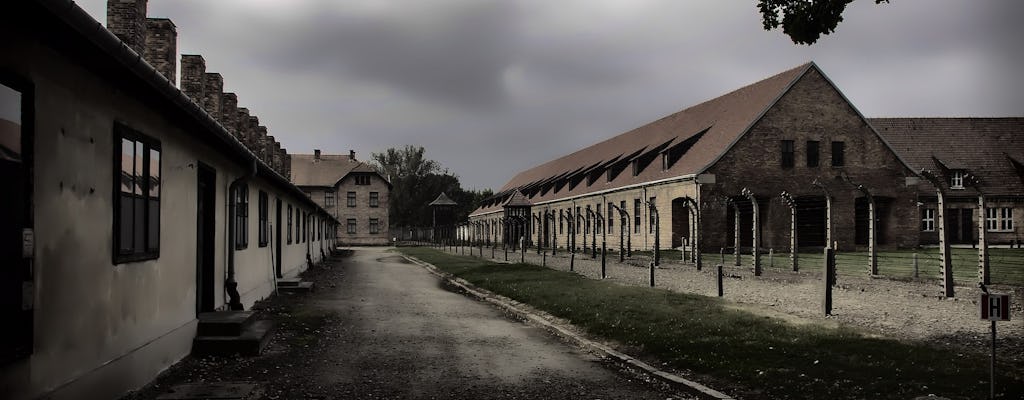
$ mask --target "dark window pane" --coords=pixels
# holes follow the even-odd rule
[[[790,140],[781,140],[781,166],[784,168],[790,168],[794,166],[794,141]]]
[[[135,164],[134,159],[134,142],[128,139],[121,139],[121,191],[124,193],[133,193],[134,191],[135,178],[134,167]]]
[[[836,141],[832,143],[832,166],[844,166],[845,162],[844,157],[844,153],[845,147],[844,142]]]
[[[132,247],[132,240],[133,214],[133,207],[134,203],[131,195],[122,194],[120,199],[119,232],[119,249],[122,254],[131,253]]]
[[[155,149],[150,149],[149,154],[149,196],[155,198],[159,198],[160,194],[160,151]]]
[[[807,141],[807,167],[815,167],[819,166],[819,153],[820,153],[818,141]]]
[[[0,160],[7,159],[13,161],[20,161],[21,149],[21,125],[22,103],[22,94],[15,90],[4,85],[0,85],[0,120],[4,120],[11,125],[0,130]]]
[[[148,240],[147,251],[156,251],[159,249],[160,231],[160,204],[159,200],[149,200],[148,231]]]
[[[144,159],[145,155],[144,150],[144,146],[140,143],[136,143],[135,147],[134,156],[135,185],[134,188],[133,193],[137,195],[143,195],[144,173]]]
[[[146,206],[144,198],[134,197],[132,200],[134,204],[133,236],[133,240],[132,249],[133,253],[138,252],[145,248],[145,236],[146,232],[145,225],[146,218],[145,217]]]

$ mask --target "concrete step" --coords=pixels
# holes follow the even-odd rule
[[[310,292],[314,290],[314,283],[307,281],[302,281],[294,285],[278,286],[278,291],[292,293],[306,293]]]
[[[301,278],[297,277],[291,277],[287,278],[281,278],[277,279],[277,287],[279,288],[289,286],[298,286],[302,282]]]
[[[274,326],[273,322],[268,320],[259,320],[249,324],[238,336],[197,336],[193,341],[192,354],[198,356],[207,356],[211,355],[226,356],[238,354],[246,356],[253,356],[261,354],[271,338]]]
[[[197,336],[240,336],[244,329],[253,322],[253,317],[254,313],[251,311],[219,311],[199,314],[198,319],[199,320],[197,332]]]

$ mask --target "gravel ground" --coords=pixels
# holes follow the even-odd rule
[[[826,321],[861,329],[867,334],[910,341],[922,341],[949,347],[957,351],[988,354],[991,345],[989,321],[980,321],[978,300],[981,292],[977,287],[955,286],[956,297],[947,300],[942,294],[940,282],[932,280],[911,281],[841,275],[833,292],[832,317],[822,317],[823,283],[820,274],[797,273],[780,268],[765,268],[762,276],[754,276],[752,268],[725,266],[723,284],[724,298],[736,302],[738,307],[795,322]],[[655,270],[655,286],[675,291],[717,297],[716,264],[719,260],[706,260],[704,269],[698,272],[692,264],[665,262]],[[1011,321],[997,323],[999,358],[1008,362],[1018,371],[1024,370],[1024,288],[1001,285],[989,287],[994,293],[1011,293]],[[616,256],[609,255],[606,265],[606,279],[628,285],[649,286],[649,258],[632,260],[620,265]],[[556,257],[537,255],[534,248],[525,253],[525,262],[568,271],[570,262],[567,253],[560,251]],[[593,260],[589,253],[576,253],[575,272],[593,279],[601,279],[600,254]],[[521,254],[509,252],[509,262],[518,262]],[[504,261],[504,253],[500,248],[495,252],[496,260]],[[483,253],[489,260],[491,252],[485,247]],[[479,249],[472,254],[479,256]]]
[[[154,399],[178,384],[200,382],[255,382],[260,386],[252,399],[452,399],[533,399],[597,399],[606,398],[673,399],[689,398],[664,384],[562,342],[540,328],[512,320],[496,308],[446,289],[434,275],[384,248],[355,249],[354,256],[308,271],[303,279],[316,281],[317,290],[311,294],[275,296],[257,306],[259,316],[277,321],[279,326],[267,350],[259,357],[186,358],[141,391],[127,395],[126,400]]]

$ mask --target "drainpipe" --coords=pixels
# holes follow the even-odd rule
[[[237,288],[238,284],[235,280],[235,267],[234,263],[235,243],[235,236],[237,220],[236,217],[236,193],[238,186],[255,177],[257,173],[257,163],[256,158],[252,158],[250,170],[244,175],[234,180],[230,183],[228,191],[229,193],[228,217],[232,222],[228,224],[228,248],[227,277],[225,281],[225,289],[229,297],[228,305],[230,310],[243,310],[243,306],[240,301],[240,295]]]

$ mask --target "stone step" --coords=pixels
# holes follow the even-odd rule
[[[193,341],[192,354],[198,356],[228,356],[238,354],[246,356],[253,356],[261,354],[271,338],[274,326],[273,322],[269,320],[259,320],[249,324],[238,336],[197,336]]]
[[[314,283],[307,281],[302,281],[295,285],[278,286],[278,291],[292,293],[305,293],[313,291],[314,287]]]
[[[277,279],[277,287],[279,288],[289,286],[298,286],[302,282],[301,278],[297,277],[291,277],[287,278],[281,278]]]
[[[253,317],[254,313],[251,311],[218,311],[199,314],[198,319],[199,320],[197,332],[197,336],[239,336],[245,328],[253,322]]]

